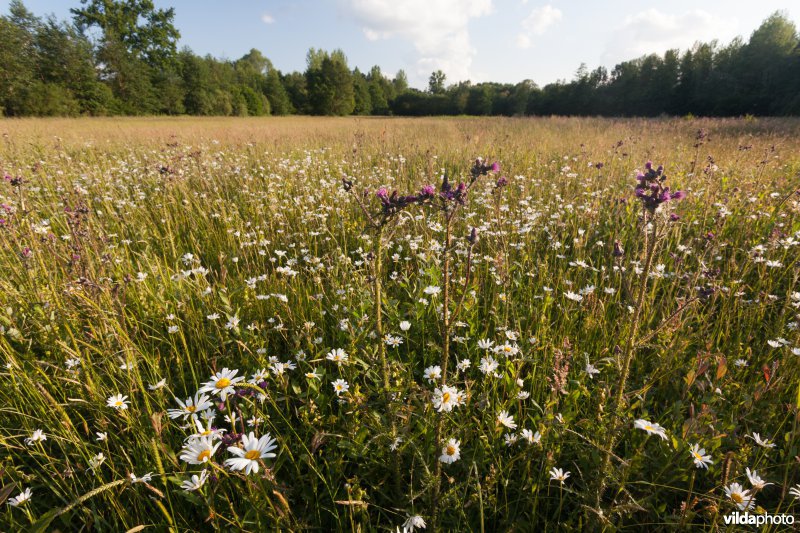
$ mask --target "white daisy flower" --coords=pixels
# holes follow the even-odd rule
[[[347,353],[341,348],[336,349],[332,350],[326,354],[326,359],[333,361],[340,365],[348,361],[349,357]]]
[[[539,444],[541,440],[541,435],[539,431],[533,432],[529,429],[521,429],[521,435],[524,440],[528,441],[529,444]]]
[[[451,412],[453,408],[462,404],[464,400],[463,393],[454,387],[444,385],[440,388],[436,388],[433,395],[432,402],[435,409],[439,412]]]
[[[181,483],[181,488],[185,491],[190,492],[198,490],[204,485],[208,477],[208,470],[204,470],[198,475],[192,475],[190,480],[186,480]]]
[[[210,461],[216,452],[221,443],[214,444],[213,437],[207,436],[190,439],[184,447],[180,456],[180,459],[190,464],[204,464]]]
[[[439,461],[446,464],[450,464],[456,461],[460,458],[460,441],[453,438],[450,438],[442,449],[442,454],[439,459]]]
[[[513,416],[509,415],[507,411],[503,410],[497,416],[497,422],[502,425],[510,429],[516,429],[517,425],[514,421]]]
[[[753,439],[758,445],[767,448],[775,448],[776,445],[767,439],[762,439],[759,433],[754,433],[751,435],[746,435],[746,437]]]
[[[25,443],[29,446],[33,445],[33,444],[47,440],[47,438],[42,429],[38,429],[33,432],[32,436],[25,439]]]
[[[130,473],[129,476],[132,484],[137,483],[149,483],[152,479],[152,472],[149,472],[138,478],[134,473]]]
[[[772,485],[774,483],[769,483],[762,479],[755,470],[751,471],[748,466],[746,469],[746,474],[750,482],[754,489],[760,490],[768,485]]]
[[[441,367],[437,365],[435,366],[430,366],[424,370],[424,377],[429,383],[433,383],[434,381],[438,381],[441,377]]]
[[[667,440],[666,429],[659,425],[660,424],[653,423],[643,419],[639,419],[634,422],[634,427],[646,431],[649,435],[652,434],[658,435],[662,440]]]
[[[245,474],[258,473],[259,469],[259,462],[263,459],[272,458],[276,457],[276,453],[270,453],[277,448],[276,440],[268,433],[257,439],[252,431],[247,435],[243,434],[241,438],[242,447],[232,446],[227,448],[228,452],[236,456],[225,460],[225,465],[232,470],[237,471],[245,470]]]
[[[17,507],[26,503],[30,500],[32,496],[32,492],[30,488],[27,488],[18,495],[8,500],[8,505],[13,507]]]
[[[426,529],[426,524],[424,520],[421,516],[417,515],[412,515],[414,516],[409,516],[402,526],[402,533],[412,533],[417,528]]]
[[[724,488],[727,497],[737,506],[739,510],[744,511],[752,509],[755,505],[754,498],[750,491],[746,490],[738,483],[732,483]]]
[[[120,394],[110,396],[107,400],[107,406],[112,407],[119,410],[124,410],[128,409],[128,397]]]
[[[335,392],[339,397],[340,394],[349,390],[349,385],[344,379],[338,379],[330,383],[333,387]]]
[[[237,369],[231,370],[226,367],[212,376],[197,392],[202,393],[207,392],[213,394],[219,395],[220,399],[224,402],[229,394],[234,394],[235,390],[234,385],[245,379],[244,376],[236,377]]]
[[[549,472],[550,476],[550,480],[558,481],[563,484],[566,479],[570,476],[570,471],[565,471],[559,468],[553,467]]]
[[[170,419],[182,418],[185,419],[191,416],[191,417],[195,418],[198,413],[210,408],[212,404],[209,400],[209,396],[199,392],[195,394],[194,398],[187,398],[184,402],[178,398],[174,399],[181,407],[177,409],[168,409],[167,413]]]
[[[713,462],[710,455],[706,455],[706,449],[700,448],[699,444],[693,444],[690,450],[690,455],[691,455],[695,465],[698,468],[703,468],[707,469],[709,464],[713,464]]]

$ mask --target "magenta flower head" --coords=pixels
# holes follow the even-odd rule
[[[381,187],[376,191],[376,195],[384,204],[388,202],[389,199],[389,195],[387,190],[385,187]]]
[[[427,185],[422,188],[420,195],[422,197],[428,198],[432,198],[435,194],[435,187],[432,185]]]
[[[487,161],[480,157],[475,160],[473,167],[471,171],[473,181],[477,179],[477,178],[490,172],[500,172],[500,166],[499,162],[494,162],[490,164],[485,162]]]

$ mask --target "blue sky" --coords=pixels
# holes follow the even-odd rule
[[[685,49],[698,40],[706,41],[716,38],[723,44],[738,36],[746,38],[772,12],[783,9],[796,24],[800,23],[800,1],[699,0],[645,1],[623,0],[590,1],[560,0],[154,0],[158,7],[175,7],[175,22],[182,35],[180,43],[200,54],[236,59],[252,48],[260,49],[281,71],[304,70],[307,48],[343,49],[351,65],[365,71],[377,63],[389,76],[402,68],[407,72],[412,86],[425,88],[430,71],[442,68],[449,84],[458,80],[516,82],[529,78],[541,85],[561,79],[571,79],[582,61],[590,68],[602,65],[610,68],[618,62],[650,52],[662,52],[669,48]],[[37,15],[53,13],[59,18],[69,18],[69,8],[80,4],[78,0],[24,0],[27,7]]]

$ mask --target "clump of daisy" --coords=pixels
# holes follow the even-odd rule
[[[276,440],[268,433],[256,439],[254,432],[248,434],[243,434],[241,438],[242,447],[234,446],[227,447],[227,451],[236,457],[225,459],[225,465],[235,471],[240,471],[244,470],[245,474],[258,473],[261,460],[276,457],[276,453],[270,453],[277,448]]]

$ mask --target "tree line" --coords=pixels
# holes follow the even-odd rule
[[[390,78],[376,65],[366,73],[349,68],[343,51],[308,50],[305,72],[282,73],[259,51],[254,49],[235,61],[195,55],[189,48],[176,49],[180,33],[174,25],[174,9],[157,9],[151,0],[82,0],[69,21],[34,16],[20,0],[11,0],[8,15],[0,17],[0,110],[5,116],[202,115],[257,116],[299,114],[328,115],[601,115],[612,116],[701,115],[708,116],[763,115],[800,115],[800,37],[793,22],[784,14],[776,11],[754,31],[747,42],[739,37],[723,47],[717,42],[697,43],[689,50],[648,55],[618,64],[610,72],[602,66],[590,71],[582,64],[571,81],[561,81],[540,87],[530,79],[516,84],[459,82],[448,86],[443,72],[432,72],[426,91],[411,88],[402,69]]]

